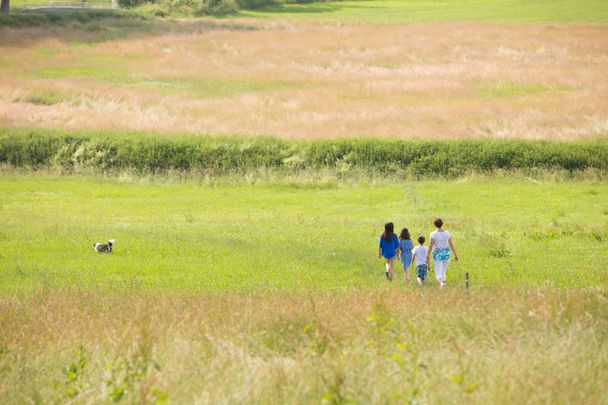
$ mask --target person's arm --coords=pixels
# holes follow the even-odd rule
[[[426,258],[427,266],[431,265],[430,264],[430,255],[431,255],[434,244],[434,242],[432,238],[429,239],[431,239],[429,247],[427,253]]]
[[[455,248],[452,238],[450,237],[448,241],[453,253],[454,253],[454,258],[457,262],[459,260]]]
[[[410,255],[410,261],[408,267],[409,267],[413,264],[414,260],[414,250],[413,245],[409,245],[412,246],[412,247],[413,248],[409,249]]]

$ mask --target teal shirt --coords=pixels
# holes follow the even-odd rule
[[[412,254],[413,244],[411,240],[401,240],[400,243],[401,255],[401,259],[403,264],[408,265],[411,263],[412,259]]]

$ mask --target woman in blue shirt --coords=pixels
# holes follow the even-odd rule
[[[408,285],[410,282],[410,276],[408,270],[412,262],[412,254],[413,246],[408,228],[403,228],[400,233],[399,237],[400,241],[399,244],[401,256],[401,260],[405,276],[405,280]]]
[[[392,281],[394,261],[399,256],[399,241],[394,232],[394,224],[391,222],[385,224],[385,231],[381,236],[379,242],[379,258],[381,257],[385,259],[386,272],[386,276],[389,281]]]

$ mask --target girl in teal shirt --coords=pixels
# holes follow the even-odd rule
[[[400,247],[401,261],[404,272],[405,278],[406,283],[409,284],[411,279],[408,270],[412,262],[412,257],[413,243],[412,243],[409,231],[407,228],[403,228],[400,233],[399,240],[400,238],[399,247]]]

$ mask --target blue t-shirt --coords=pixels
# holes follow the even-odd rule
[[[412,259],[412,254],[413,244],[411,240],[401,240],[400,242],[401,256],[402,262],[407,264],[411,263]]]
[[[383,258],[390,259],[396,256],[396,250],[399,246],[399,241],[397,235],[393,234],[389,242],[380,237],[379,244]]]

